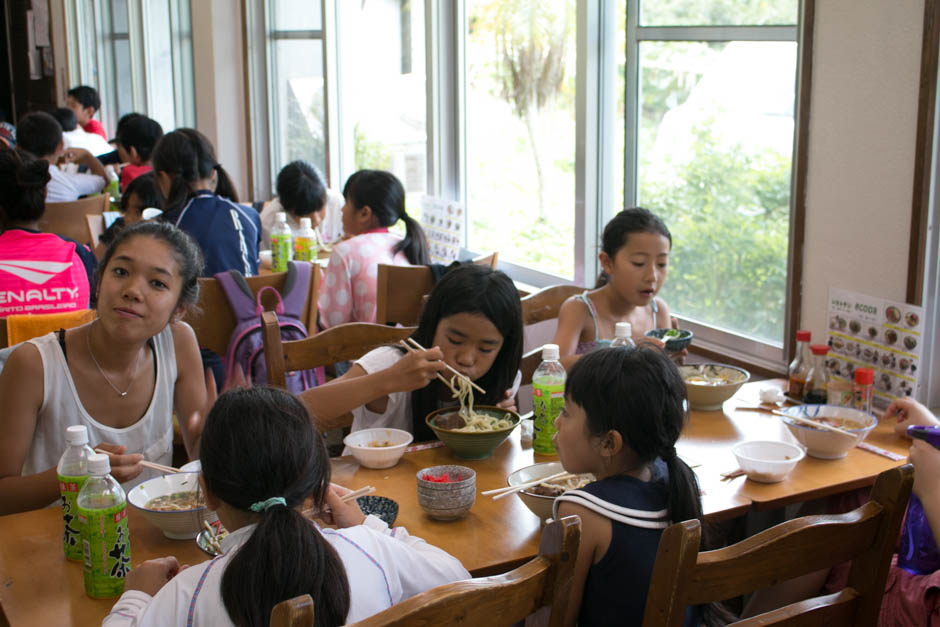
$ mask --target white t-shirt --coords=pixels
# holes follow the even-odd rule
[[[323,221],[316,229],[320,235],[322,242],[332,243],[343,235],[341,211],[345,201],[342,195],[328,188],[327,192],[326,211]],[[284,210],[277,197],[265,203],[260,214],[262,229],[262,249],[271,249],[270,237],[276,222],[276,213]],[[300,226],[299,221],[291,214],[287,212],[287,222],[293,231],[299,230]]]
[[[63,131],[63,138],[67,148],[80,148],[88,150],[95,157],[115,151],[115,147],[108,143],[106,140],[96,133],[89,133],[78,127],[72,131]]]
[[[389,528],[383,521],[370,514],[362,525],[341,529],[317,528],[329,544],[336,550],[347,574],[350,593],[350,606],[345,622],[362,620],[414,595],[442,584],[470,578],[469,574],[457,559],[442,550],[408,534],[404,527]],[[226,565],[236,549],[246,541],[254,529],[253,525],[234,531],[222,540],[223,555],[181,571],[153,597],[141,591],[125,591],[102,623],[102,627],[164,625],[232,625],[221,596],[221,581]]]
[[[98,193],[104,188],[106,182],[104,178],[97,175],[85,173],[68,173],[64,172],[54,165],[49,165],[49,172],[52,179],[47,183],[45,202],[72,202],[83,196]]]

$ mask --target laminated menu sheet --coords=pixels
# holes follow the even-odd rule
[[[874,407],[883,410],[897,397],[916,396],[920,381],[920,365],[922,356],[923,308],[912,305],[830,287],[827,321],[827,338],[830,351],[827,357],[830,378],[852,381],[856,367],[866,367],[874,369]]]
[[[422,203],[421,223],[428,240],[430,257],[432,263],[448,264],[456,260],[463,244],[463,235],[465,222],[463,206],[457,202],[444,199],[425,196]]]

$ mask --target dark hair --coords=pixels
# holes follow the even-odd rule
[[[37,157],[41,158],[54,154],[63,138],[62,128],[58,121],[50,114],[43,112],[32,112],[24,115],[19,121],[17,127],[17,146],[31,153]]]
[[[180,209],[194,194],[190,184],[199,180],[209,178],[215,169],[217,177],[216,195],[225,197],[237,203],[238,197],[235,188],[226,172],[217,161],[214,148],[209,140],[199,131],[189,128],[179,128],[165,135],[158,141],[151,156],[154,172],[165,172],[171,176],[172,180],[171,186],[166,198],[166,211],[174,211]]]
[[[153,172],[148,172],[134,178],[127,186],[122,194],[121,205],[122,212],[127,210],[126,203],[132,194],[136,195],[140,201],[142,209],[151,207],[163,210],[164,199],[159,185]]]
[[[276,183],[276,188],[280,203],[285,211],[299,218],[321,210],[325,205],[327,192],[324,180],[317,168],[305,160],[297,160],[286,165],[279,172]]]
[[[390,172],[378,170],[359,170],[350,176],[343,189],[344,198],[357,209],[368,206],[382,227],[392,226],[399,220],[404,220],[407,235],[393,248],[394,252],[403,252],[411,265],[425,265],[429,263],[428,244],[424,232],[419,223],[406,213],[405,202],[405,190],[398,178]]]
[[[150,237],[165,242],[170,248],[174,258],[178,262],[182,286],[177,305],[189,307],[195,305],[199,296],[198,278],[201,274],[204,266],[203,257],[199,246],[191,236],[169,223],[160,221],[142,221],[121,229],[108,247],[98,266],[98,273],[96,284],[100,286],[103,275],[117,248],[130,239],[137,236]]]
[[[522,355],[523,333],[521,306],[518,290],[508,276],[487,266],[472,264],[463,264],[446,273],[434,287],[423,310],[413,338],[423,346],[431,348],[440,320],[459,313],[480,314],[489,319],[503,337],[503,344],[490,369],[476,381],[487,393],[474,402],[492,405],[504,399],[504,392],[511,387],[517,374]],[[413,430],[416,441],[435,439],[435,435],[424,422],[426,415],[437,408],[441,383],[435,379],[427,386],[412,392]]]
[[[75,130],[78,125],[77,118],[73,110],[65,107],[60,107],[53,110],[51,114],[59,123],[63,131],[67,132]]]
[[[612,261],[618,250],[625,245],[630,234],[635,233],[652,233],[665,236],[672,246],[672,239],[671,234],[663,221],[654,214],[646,209],[636,207],[622,210],[609,221],[603,231],[601,242],[601,249]],[[608,281],[608,275],[603,271],[598,277],[595,288],[603,287]]]
[[[251,505],[275,497],[285,498],[286,506],[275,505],[258,514],[259,522],[251,535],[229,561],[221,580],[222,599],[232,622],[237,625],[267,625],[273,606],[280,602],[307,593],[314,599],[316,625],[339,625],[345,622],[350,603],[349,581],[343,564],[335,550],[297,509],[311,495],[315,506],[322,506],[330,483],[331,467],[326,448],[303,405],[286,391],[269,387],[233,389],[219,396],[209,413],[202,433],[200,448],[202,474],[209,492],[233,508],[250,513]]]
[[[39,220],[43,215],[45,207],[45,188],[50,178],[47,161],[36,158],[32,155],[15,149],[3,148],[0,152],[0,208],[3,212],[5,225]]]
[[[119,144],[127,151],[133,146],[141,160],[145,162],[149,160],[156,145],[163,136],[163,130],[160,124],[154,120],[141,114],[129,114],[122,117],[118,125],[115,137],[113,141]]]
[[[93,107],[96,112],[100,110],[100,98],[96,89],[92,87],[84,85],[80,85],[69,90],[66,95],[72,97],[81,104],[83,108]]]

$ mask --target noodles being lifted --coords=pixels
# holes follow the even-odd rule
[[[460,407],[457,413],[464,421],[464,426],[452,429],[456,431],[467,432],[495,431],[513,427],[512,414],[507,412],[501,418],[488,414],[478,413],[473,410],[473,391],[469,379],[455,375],[448,383],[454,398],[458,399]]]
[[[544,482],[523,491],[524,492],[538,495],[556,497],[570,490],[581,488],[595,480],[594,474],[582,474],[560,480],[552,480]]]

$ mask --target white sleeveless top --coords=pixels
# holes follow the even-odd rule
[[[94,446],[101,442],[127,446],[127,454],[142,453],[146,460],[172,466],[173,427],[172,422],[173,400],[177,369],[172,331],[168,325],[153,340],[156,363],[156,383],[150,404],[145,414],[134,424],[123,429],[103,425],[90,416],[81,403],[58,340],[58,333],[51,333],[28,341],[37,347],[41,355],[43,368],[44,397],[37,419],[34,435],[22,471],[22,475],[35,474],[56,466],[66,447],[65,434],[67,426],[82,425],[87,427],[90,445]],[[146,468],[138,477],[124,484],[125,490],[160,474]]]

